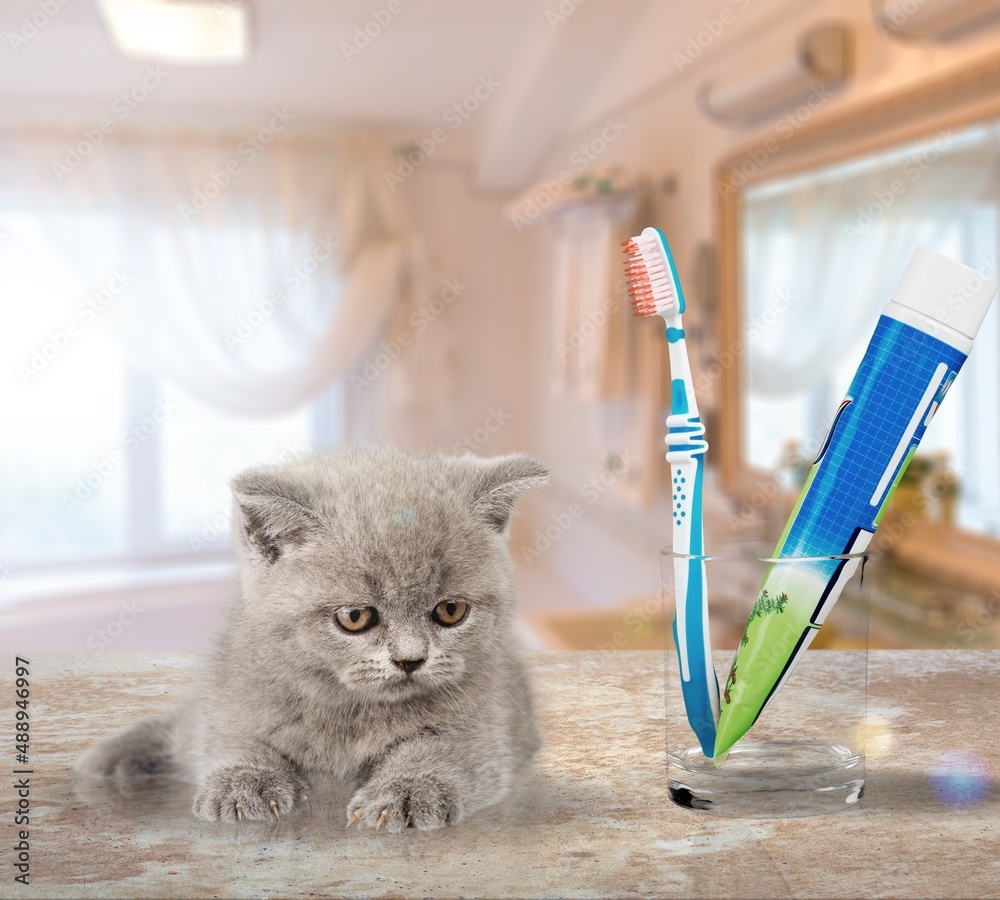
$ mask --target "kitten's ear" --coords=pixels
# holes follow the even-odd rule
[[[505,535],[516,499],[523,492],[540,486],[548,482],[549,468],[539,461],[525,454],[511,454],[505,456],[483,459],[467,455],[463,460],[471,467],[472,489],[472,511],[484,520],[491,529]]]
[[[251,469],[236,475],[231,482],[232,490],[241,518],[242,541],[267,563],[273,563],[290,547],[301,545],[320,531],[325,523],[313,508],[308,491],[289,474],[277,470]]]

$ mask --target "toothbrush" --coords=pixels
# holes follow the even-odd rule
[[[925,248],[917,248],[880,320],[781,537],[733,662],[718,727],[715,755],[720,757],[749,730],[804,654],[859,563],[926,428],[967,357],[998,286],[974,270]]]
[[[711,655],[705,567],[702,504],[704,455],[708,449],[696,402],[682,321],[686,303],[668,243],[659,228],[645,228],[640,235],[623,242],[624,252],[629,258],[624,267],[633,309],[636,316],[660,315],[665,319],[671,372],[671,413],[666,422],[666,460],[670,464],[672,487],[673,552],[682,556],[674,560],[675,615],[672,627],[679,663],[686,714],[706,757],[714,756],[717,723],[720,715],[719,686]]]

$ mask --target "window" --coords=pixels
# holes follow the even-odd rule
[[[69,564],[167,559],[191,562],[195,554],[224,555],[230,545],[215,525],[229,512],[228,478],[238,469],[334,443],[337,393],[333,388],[302,408],[277,417],[234,416],[209,408],[170,386],[129,368],[116,337],[96,309],[117,286],[105,279],[82,286],[35,215],[23,211],[0,214],[0,277],[4,286],[4,328],[0,330],[0,358],[8,361],[6,376],[0,382],[4,437],[0,447],[0,559],[18,570]]]
[[[874,323],[915,246],[927,245],[997,279],[1000,211],[992,179],[998,126],[990,125],[925,142],[746,190],[743,278],[748,320],[765,318],[774,297],[787,288],[797,294],[790,317],[774,316],[779,326],[749,345],[744,458],[758,470],[784,469],[786,483],[793,484],[788,446],[797,445],[801,460],[814,458],[868,343]],[[1000,474],[996,463],[1000,440],[1000,312],[995,303],[981,328],[974,351],[920,446],[920,454],[944,454],[960,485],[957,525],[1000,535]],[[766,359],[780,366],[785,380],[759,372]]]

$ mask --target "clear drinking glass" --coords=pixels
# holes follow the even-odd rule
[[[809,648],[749,730],[720,761],[706,758],[686,718],[677,656],[670,627],[674,614],[675,560],[692,560],[668,549],[661,553],[662,592],[667,629],[665,654],[667,763],[670,798],[678,805],[711,814],[742,817],[788,817],[813,815],[848,809],[856,805],[863,795],[865,776],[863,746],[867,696],[869,600],[863,577],[867,553],[807,558],[810,563],[818,559],[858,565]],[[766,575],[775,567],[802,565],[804,557],[773,558],[774,542],[739,541],[716,544],[712,553],[693,558],[704,562],[709,604],[714,666],[723,692],[740,638]]]

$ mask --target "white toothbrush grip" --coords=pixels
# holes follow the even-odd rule
[[[698,419],[699,415],[696,397],[693,387],[693,378],[690,365],[690,361],[686,347],[686,340],[683,336],[673,341],[668,341],[668,352],[670,363],[670,375],[672,382],[681,381],[684,387],[687,410],[686,415]],[[668,330],[673,329],[683,334],[682,316],[678,315],[667,319]]]
[[[701,540],[692,541],[692,528],[696,518],[694,511],[695,493],[694,489],[698,473],[698,460],[687,452],[667,453],[667,460],[670,464],[671,476],[671,508],[673,524],[673,541],[675,553],[702,553]]]

